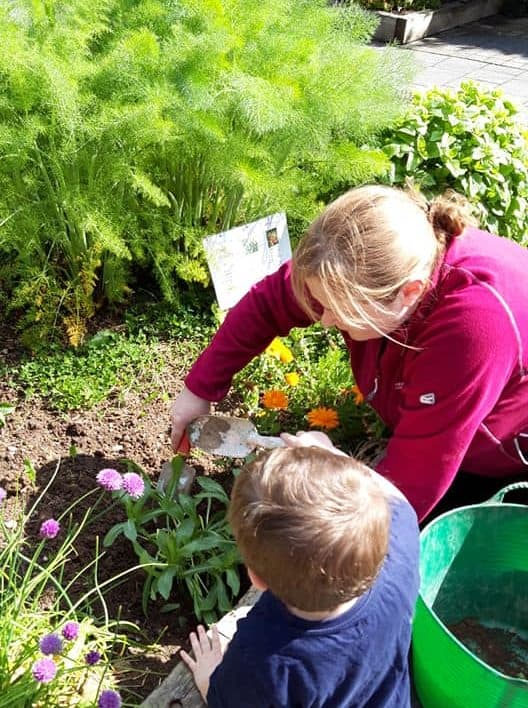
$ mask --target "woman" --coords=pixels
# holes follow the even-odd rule
[[[484,497],[505,478],[522,475],[528,462],[528,249],[475,228],[466,200],[452,193],[427,202],[417,194],[382,186],[366,186],[354,189],[331,203],[309,228],[290,262],[260,282],[231,310],[212,341],[193,366],[171,410],[173,446],[177,446],[187,422],[209,411],[209,402],[222,400],[230,387],[232,376],[267,346],[274,337],[319,320],[323,326],[336,326],[341,332],[350,354],[352,372],[362,393],[392,431],[385,455],[375,468],[404,492],[422,520],[442,499],[460,469],[469,474],[475,497]]]

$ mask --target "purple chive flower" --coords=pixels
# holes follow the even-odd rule
[[[53,680],[57,672],[57,667],[53,659],[46,657],[35,662],[32,667],[32,674],[35,680],[41,683],[48,683]]]
[[[67,640],[74,640],[78,638],[79,632],[79,624],[74,621],[70,621],[65,624],[62,630],[62,636]]]
[[[113,690],[107,689],[103,690],[99,697],[98,702],[98,708],[120,708],[122,704],[121,698],[118,692]]]
[[[39,534],[40,538],[45,539],[52,539],[56,537],[60,530],[60,526],[59,522],[52,518],[43,522],[40,527]]]
[[[0,503],[2,503],[5,499],[7,496],[7,491],[2,487],[0,487]]]
[[[101,659],[101,655],[99,652],[95,650],[91,650],[86,654],[85,659],[86,664],[92,666],[97,664]]]
[[[61,639],[58,634],[54,633],[50,633],[42,637],[39,643],[39,647],[42,653],[48,655],[53,655],[61,653],[63,648],[63,643]]]
[[[134,499],[138,499],[143,495],[145,486],[142,477],[136,473],[132,472],[128,472],[123,477],[123,489]]]
[[[117,491],[121,489],[123,485],[123,477],[118,471],[112,468],[105,468],[100,470],[96,477],[96,481],[101,487],[108,491]]]

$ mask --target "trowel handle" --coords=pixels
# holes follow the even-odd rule
[[[279,437],[259,435],[258,433],[253,433],[249,435],[247,440],[250,444],[267,449],[271,449],[278,448],[286,446],[286,443]]]
[[[177,448],[176,453],[177,454],[185,456],[189,455],[191,446],[187,431],[184,431]]]

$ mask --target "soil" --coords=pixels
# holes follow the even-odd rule
[[[474,618],[465,618],[457,623],[449,626],[449,630],[469,649],[479,658],[494,669],[510,677],[528,679],[528,641],[512,630],[493,627],[487,627]]]
[[[127,471],[123,458],[134,461],[155,481],[158,477],[160,468],[172,455],[169,439],[169,402],[162,391],[127,392],[125,399],[111,398],[91,410],[64,414],[49,409],[44,401],[33,399],[26,402],[22,391],[16,391],[7,381],[0,381],[0,402],[15,404],[15,411],[7,416],[5,426],[0,428],[0,484],[9,494],[2,510],[3,518],[13,524],[18,516],[17,503],[28,509],[58,467],[58,472],[27,531],[29,536],[35,536],[41,521],[46,518],[57,518],[76,499],[96,486],[95,477],[101,469],[111,467],[123,472]],[[171,596],[170,601],[182,602],[182,608],[177,613],[161,614],[159,605],[151,604],[146,618],[141,606],[143,579],[141,572],[126,577],[125,584],[106,593],[105,599],[109,617],[132,621],[140,627],[144,635],[136,638],[143,644],[156,642],[156,649],[136,656],[137,672],[125,675],[126,688],[132,688],[135,698],[127,701],[139,704],[173,668],[179,649],[187,644],[187,636],[196,623],[189,600]],[[111,526],[124,519],[124,513],[119,506],[103,514],[76,542],[76,557],[67,565],[70,577],[94,560],[96,536],[101,540]],[[137,558],[129,542],[117,542],[103,553],[97,576],[101,582],[137,564]],[[209,457],[201,455],[198,461],[190,459],[198,475],[213,475],[229,491],[232,479],[231,468],[220,467]],[[169,368],[162,388],[172,396],[181,390],[183,373],[176,364]],[[12,363],[20,356],[15,340],[4,332],[0,353],[3,360]],[[89,575],[77,582],[76,590],[81,594],[94,583]],[[80,519],[92,500],[88,500],[74,509],[74,521]],[[34,484],[27,473],[26,460],[30,461],[36,473]],[[237,411],[227,402],[223,409],[232,414]],[[95,607],[93,612],[102,614],[102,607]]]

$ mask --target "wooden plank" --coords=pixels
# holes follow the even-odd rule
[[[180,660],[171,672],[155,690],[146,698],[139,708],[205,708],[205,704],[195,686],[192,674]],[[260,595],[259,591],[252,587],[241,599],[235,608],[224,616],[217,624],[218,629],[221,639],[227,644],[235,633],[238,620],[246,616]]]

